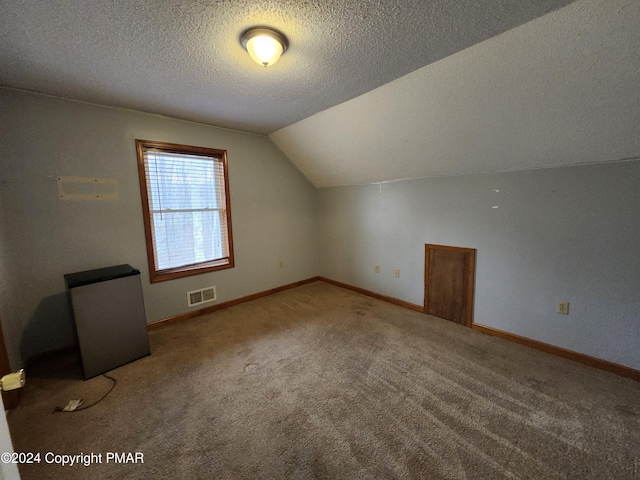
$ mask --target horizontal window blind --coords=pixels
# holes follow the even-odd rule
[[[152,234],[152,239],[156,271],[164,270],[210,262],[223,261],[229,257],[229,243],[227,222],[224,162],[215,157],[167,152],[146,148],[144,155],[144,166]]]

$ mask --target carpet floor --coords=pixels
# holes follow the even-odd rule
[[[255,479],[383,479],[406,478],[447,479],[640,479],[640,383],[623,378],[320,282],[316,282],[150,332],[152,355],[111,371],[118,384],[104,400],[88,410],[72,413],[53,413],[54,406],[64,406],[71,398],[82,398],[87,405],[100,398],[112,384],[102,376],[84,382],[76,357],[53,359],[30,371],[20,405],[8,415],[15,451],[41,453],[41,463],[20,465],[22,479],[149,479]],[[68,466],[45,463],[46,453],[55,455],[102,454],[102,463]],[[106,452],[142,452],[144,463],[106,463]]]

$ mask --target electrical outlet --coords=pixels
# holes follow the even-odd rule
[[[375,266],[374,264],[374,269],[375,273],[380,273],[380,267],[377,263]]]
[[[567,315],[569,314],[569,302],[558,302],[557,311],[557,313]]]
[[[284,266],[284,261],[282,260],[281,259],[278,263],[279,268],[283,268]]]
[[[0,380],[0,386],[3,391],[8,391],[17,389],[23,387],[25,384],[25,373],[23,368],[18,372],[10,373],[4,376]]]
[[[394,269],[394,277],[399,278],[399,269]]]

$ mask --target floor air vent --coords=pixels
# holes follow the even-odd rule
[[[187,292],[187,298],[189,307],[217,300],[216,299],[216,290],[215,286],[211,287],[208,287],[198,290]]]

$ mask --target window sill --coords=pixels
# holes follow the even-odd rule
[[[230,268],[234,267],[234,263],[232,258],[228,258],[219,260],[180,267],[169,269],[154,271],[150,271],[150,283],[156,283],[189,276],[197,275],[209,272]]]

